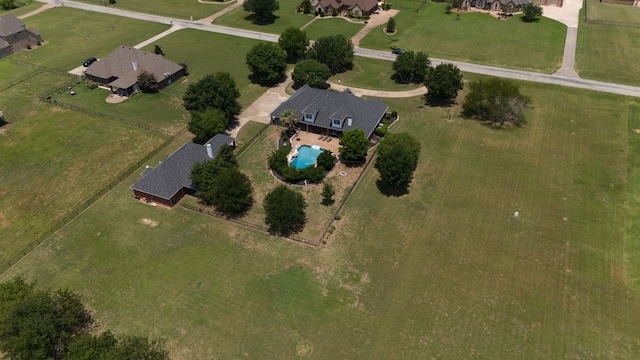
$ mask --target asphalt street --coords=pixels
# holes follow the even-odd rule
[[[503,68],[453,61],[441,59],[431,59],[434,66],[443,62],[452,63],[465,72],[481,74],[505,78],[551,84],[569,87],[586,89],[636,97],[640,97],[640,87],[631,86],[563,76],[546,74]],[[48,3],[85,10],[170,25],[176,25],[187,28],[265,41],[278,42],[278,35],[197,22],[117,9],[106,6],[94,5],[64,0],[37,0],[44,3]],[[391,61],[395,61],[395,55],[385,51],[373,50],[356,47],[354,51],[356,56]]]

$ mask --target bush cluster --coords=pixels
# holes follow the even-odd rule
[[[272,154],[269,159],[269,168],[274,171],[287,182],[296,183],[306,180],[313,182],[318,182],[323,179],[327,172],[332,169],[335,163],[335,158],[327,151],[323,152],[317,159],[318,167],[311,166],[304,169],[297,169],[289,165],[288,162],[287,156],[291,150],[291,146],[283,146]]]

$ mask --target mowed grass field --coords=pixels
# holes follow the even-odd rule
[[[337,222],[337,230],[322,249],[310,248],[177,207],[170,210],[134,202],[128,186],[140,177],[136,173],[3,275],[2,280],[19,273],[38,280],[41,287],[65,287],[80,292],[102,325],[117,332],[140,333],[167,339],[173,357],[181,359],[244,358],[304,358],[402,359],[516,358],[521,359],[594,358],[635,359],[640,350],[636,335],[640,332],[640,295],[625,261],[638,264],[638,259],[625,259],[625,248],[638,239],[637,227],[630,226],[637,216],[628,205],[631,143],[639,142],[629,125],[639,126],[639,100],[607,94],[520,82],[522,92],[532,97],[534,106],[524,127],[506,131],[494,130],[457,116],[459,108],[424,108],[422,99],[384,100],[400,112],[401,119],[391,131],[409,131],[423,143],[420,161],[408,194],[391,198],[380,193],[376,170],[367,171]],[[176,145],[150,162],[162,159]]]
[[[329,16],[323,18],[319,16],[314,22],[307,26],[304,30],[309,38],[314,41],[320,37],[338,34],[343,34],[348,40],[352,37],[364,27],[364,23],[353,23],[348,21],[343,18],[336,18]]]
[[[118,1],[114,4],[110,4],[105,0],[80,0],[80,2],[97,5],[105,5],[111,8],[119,9],[137,12],[153,14],[175,18],[190,19],[191,16],[195,20],[207,17],[214,14],[236,2],[234,1],[224,4],[215,0],[208,1],[211,3],[202,3],[197,0],[155,0],[151,2],[143,0],[132,0]]]
[[[25,19],[26,27],[35,27],[40,32],[45,44],[30,51],[23,51],[11,56],[13,58],[35,64],[61,70],[68,71],[82,64],[85,59],[92,56],[100,58],[108,55],[121,45],[133,46],[168,29],[168,25],[159,24],[121,17],[89,12],[65,7],[60,7],[51,9]]]
[[[133,127],[38,102],[38,96],[43,89],[64,82],[67,78],[43,73],[2,92],[0,106],[8,123],[0,129],[0,195],[0,262],[3,266],[35,241],[50,232],[52,228],[59,226],[62,219],[71,214],[74,210],[117,178],[122,172],[164,141],[163,137]],[[22,70],[14,67],[16,73]]]
[[[581,22],[578,31],[578,38],[576,52],[576,61],[575,68],[579,75],[583,78],[640,86],[640,65],[637,60],[640,55],[640,28],[634,27],[618,26],[588,22]],[[626,13],[615,13],[621,16],[611,17],[617,21],[627,21]],[[638,15],[640,20],[640,8],[627,6]],[[599,8],[589,5],[590,15],[593,8]],[[584,9],[581,9],[581,16],[584,16]],[[614,5],[612,4],[602,4],[605,9],[605,5]]]
[[[384,24],[375,28],[360,41],[360,47],[391,51],[391,47],[399,47],[406,50],[425,51],[430,57],[542,72],[556,71],[561,65],[566,31],[566,26],[558,22],[542,17],[537,23],[525,23],[520,20],[520,15],[506,21],[500,21],[486,14],[471,12],[460,14],[460,21],[456,20],[456,14],[445,14],[445,3],[428,2],[419,13],[413,11],[401,10],[396,16],[397,34],[392,36],[383,33]]]
[[[640,8],[628,5],[608,3],[597,0],[586,0],[588,22],[608,22],[613,24],[620,23],[632,26],[640,26]]]
[[[313,20],[314,17],[296,12],[297,7],[301,2],[297,0],[279,0],[279,9],[273,13],[277,18],[273,23],[264,25],[254,24],[251,20],[251,13],[247,12],[241,6],[215,20],[213,24],[264,32],[271,33],[280,34],[290,27],[294,27],[299,28]]]
[[[389,91],[400,91],[411,90],[425,85],[422,84],[405,84],[397,83],[392,77],[393,72],[392,67],[392,62],[379,60],[356,56],[353,61],[353,68],[343,73],[339,73],[332,76],[328,81],[336,84],[340,79],[340,84],[360,88]]]
[[[22,1],[17,1],[25,4],[15,9],[9,10],[8,11],[0,10],[0,17],[1,17],[7,14],[12,14],[18,17],[22,15],[37,9],[45,4],[37,1],[31,0],[26,0]]]

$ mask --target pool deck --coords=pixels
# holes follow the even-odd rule
[[[328,150],[334,153],[338,153],[340,145],[339,144],[340,140],[337,138],[331,138],[331,141],[319,140],[320,135],[315,133],[307,132],[300,130],[297,137],[291,138],[291,144],[294,149],[299,145],[316,145],[320,146],[320,148]]]

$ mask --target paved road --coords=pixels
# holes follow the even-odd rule
[[[552,75],[474,64],[438,59],[432,59],[432,64],[437,65],[443,62],[451,63],[459,67],[462,71],[506,78],[544,83],[577,88],[587,89],[629,96],[640,97],[640,87],[630,86],[569,77],[558,75]],[[64,0],[37,0],[42,2],[56,4],[91,11],[126,17],[170,25],[174,24],[182,27],[266,41],[277,42],[279,35],[258,32],[190,21],[111,8],[107,6],[93,5]],[[394,61],[396,56],[389,52],[366,49],[355,47],[355,55],[365,57],[390,61]]]

